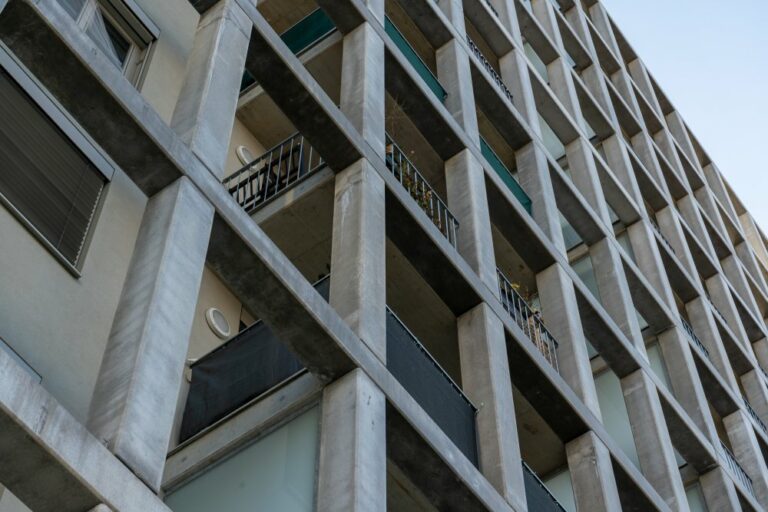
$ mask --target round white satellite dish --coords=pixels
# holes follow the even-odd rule
[[[246,146],[241,145],[237,147],[236,152],[238,158],[243,165],[246,165],[254,161],[256,159],[252,153]]]
[[[224,339],[228,339],[231,334],[231,328],[229,323],[223,313],[219,309],[212,307],[206,311],[205,315],[208,325],[217,337]]]

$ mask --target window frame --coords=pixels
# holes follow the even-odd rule
[[[81,273],[96,226],[101,215],[101,211],[115,173],[117,166],[89,135],[52,95],[44,87],[41,83],[16,57],[4,43],[0,41],[0,66],[18,85],[35,105],[47,116],[51,123],[62,132],[62,136],[89,161],[95,172],[99,173],[104,180],[104,186],[98,199],[87,231],[84,237],[80,257],[76,265],[69,261],[37,228],[17,207],[0,193],[0,203],[31,233],[66,270],[76,278],[83,277]]]

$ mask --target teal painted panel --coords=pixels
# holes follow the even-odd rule
[[[336,30],[336,28],[332,21],[322,9],[318,8],[281,34],[281,38],[294,53],[298,53],[308,48],[329,34]]]
[[[445,90],[438,80],[406,39],[389,18],[385,18],[385,31],[411,64],[427,85],[440,100],[444,101],[447,95]]]
[[[514,195],[530,215],[532,212],[532,201],[522,188],[508,169],[484,139],[480,137],[481,147],[481,152],[491,166],[494,169]]]

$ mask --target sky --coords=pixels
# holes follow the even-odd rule
[[[768,233],[768,166],[765,154],[768,150],[768,0],[601,0],[615,22],[712,159],[717,165],[738,196],[766,233]]]

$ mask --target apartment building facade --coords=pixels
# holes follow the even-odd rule
[[[598,0],[0,0],[0,511],[497,511],[761,511],[768,506],[768,240]]]

